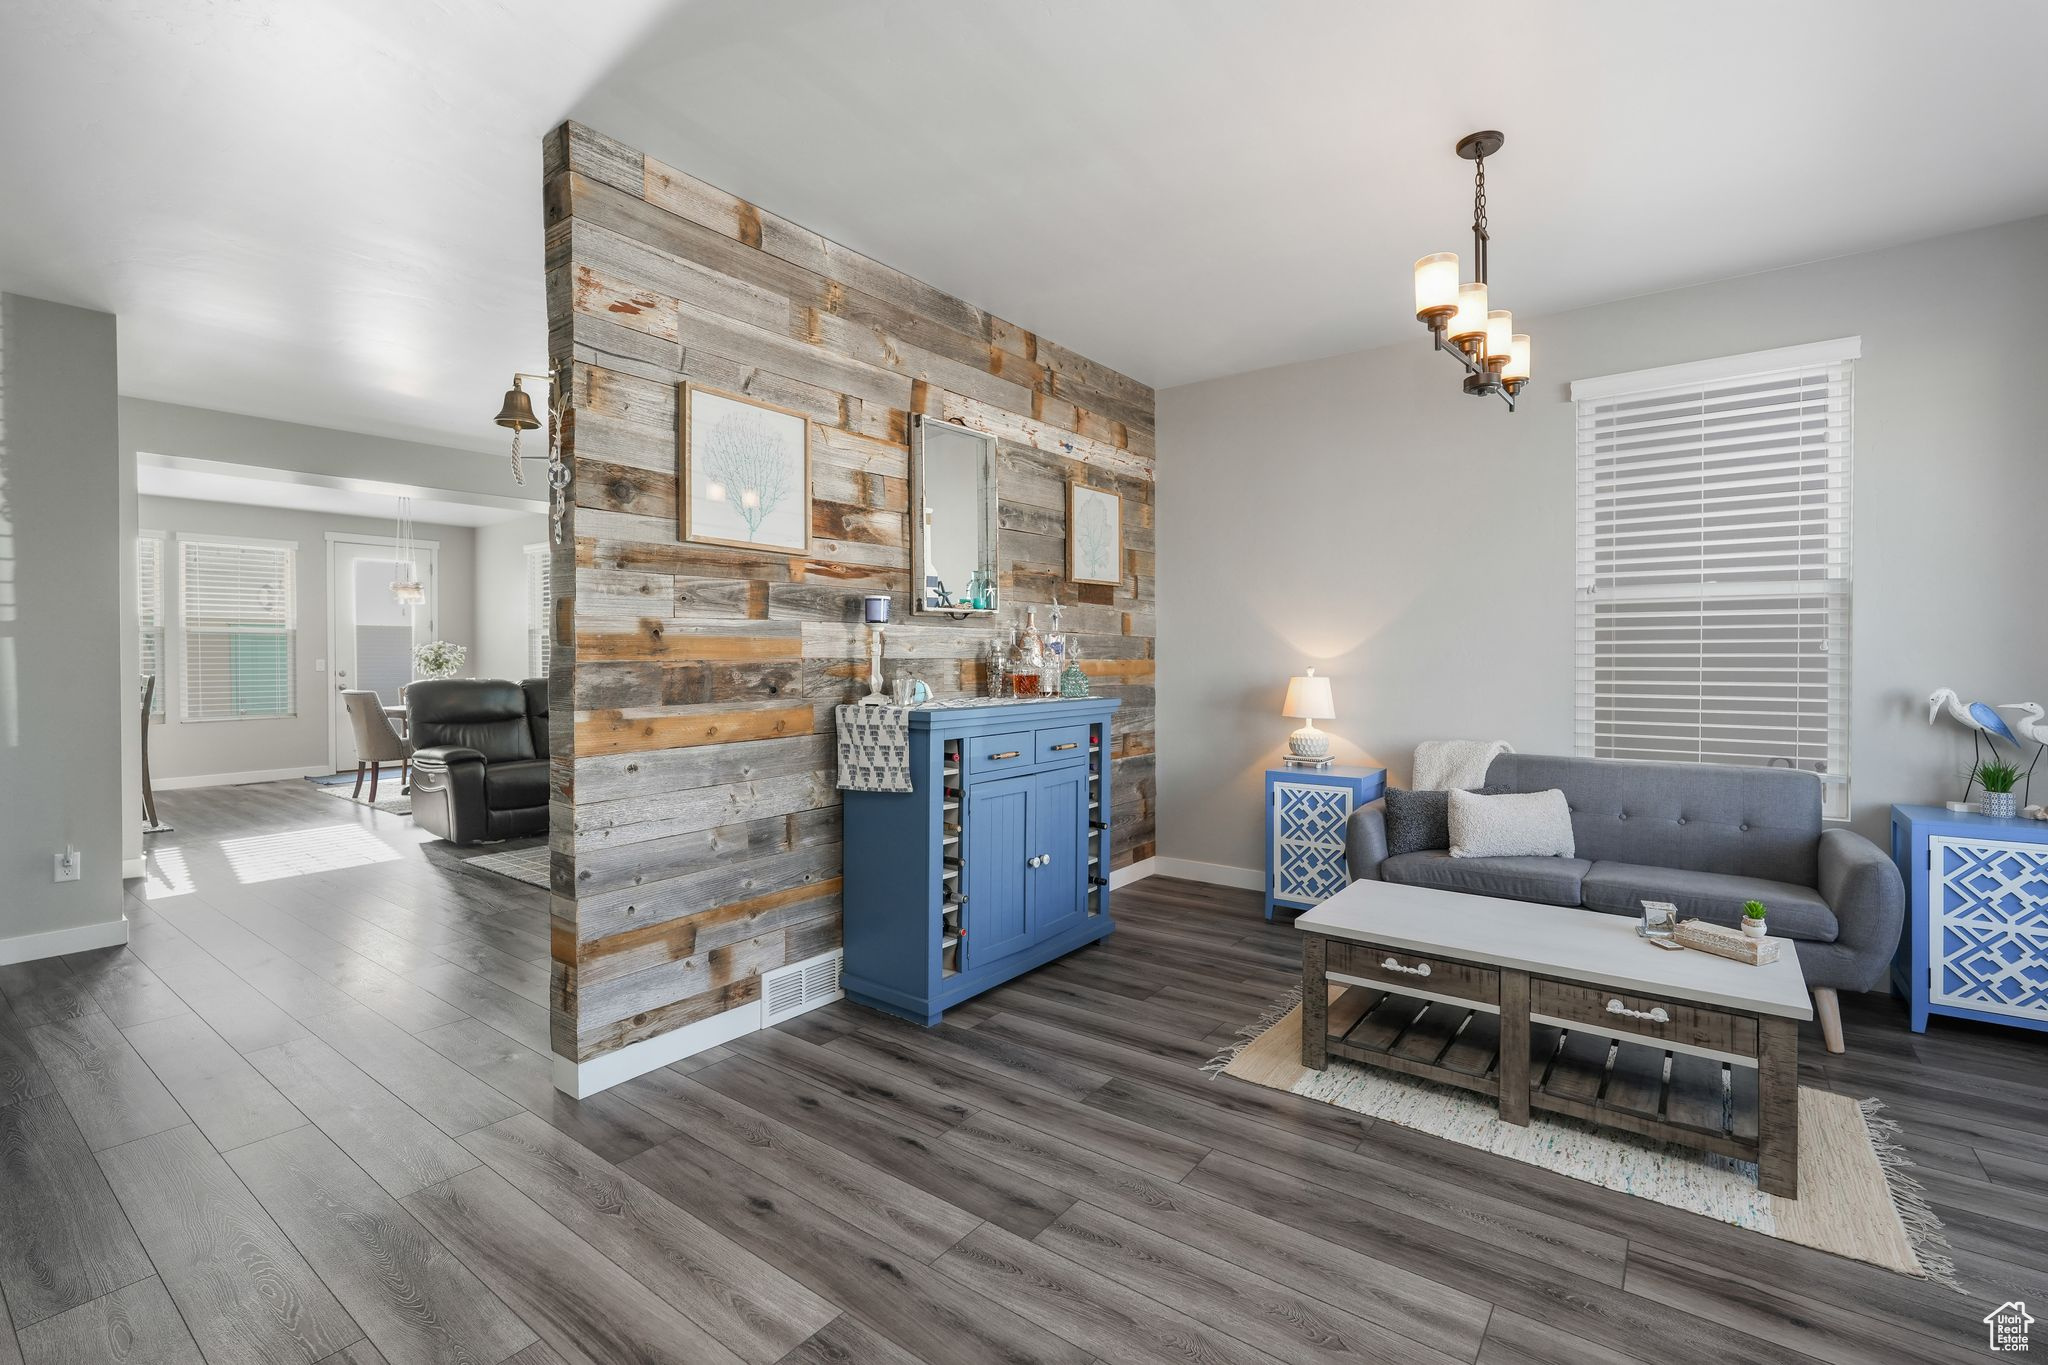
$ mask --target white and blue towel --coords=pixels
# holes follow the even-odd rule
[[[837,787],[842,790],[909,793],[913,790],[910,771],[909,708],[892,705],[855,703],[836,706],[838,758]]]

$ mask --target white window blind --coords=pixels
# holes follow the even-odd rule
[[[295,634],[296,622],[294,546],[281,543],[212,541],[180,538],[179,547],[180,646],[183,658],[182,715],[188,722],[280,717],[295,715]]]
[[[156,683],[151,702],[151,715],[165,715],[169,679],[165,671],[166,612],[164,541],[161,533],[144,533],[137,538],[135,549],[135,583],[139,640],[139,676],[154,676]]]
[[[526,546],[528,649],[528,677],[546,678],[549,674],[551,659],[551,644],[550,621],[552,608],[550,552],[547,545]]]
[[[1579,753],[1596,757],[1795,767],[1822,775],[1829,817],[1847,818],[1849,769],[1851,366],[1860,346],[1850,339],[1577,383],[1577,741]]]

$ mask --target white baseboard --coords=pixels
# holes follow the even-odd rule
[[[0,939],[0,965],[10,965],[99,948],[121,946],[127,944],[129,927],[126,915],[101,923]]]
[[[173,790],[231,785],[241,785],[330,775],[333,770],[323,764],[267,770],[257,770],[153,779],[153,785],[156,790]]]
[[[642,1041],[581,1063],[556,1055],[553,1059],[553,1082],[556,1089],[574,1098],[586,1098],[618,1084],[761,1028],[762,1010],[759,999],[745,1005],[694,1022],[654,1038]]]
[[[1263,870],[1176,858],[1158,857],[1157,874],[1239,889],[1263,891],[1265,883]]]
[[[1156,858],[1147,858],[1112,870],[1109,879],[1109,885],[1112,890],[1153,875],[1158,871]]]

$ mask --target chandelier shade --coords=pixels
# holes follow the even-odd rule
[[[1499,395],[1513,411],[1518,393],[1530,378],[1530,337],[1514,333],[1511,310],[1491,308],[1488,275],[1490,236],[1487,223],[1485,160],[1504,146],[1504,134],[1489,130],[1469,134],[1456,144],[1457,155],[1475,163],[1472,266],[1474,279],[1461,282],[1459,257],[1454,253],[1436,253],[1419,258],[1413,267],[1416,316],[1431,332],[1434,348],[1451,356],[1466,370],[1463,391],[1474,396]]]

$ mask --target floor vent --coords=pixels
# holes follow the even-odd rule
[[[762,980],[763,1026],[770,1026],[842,997],[839,980],[842,951],[836,951],[765,973]]]

